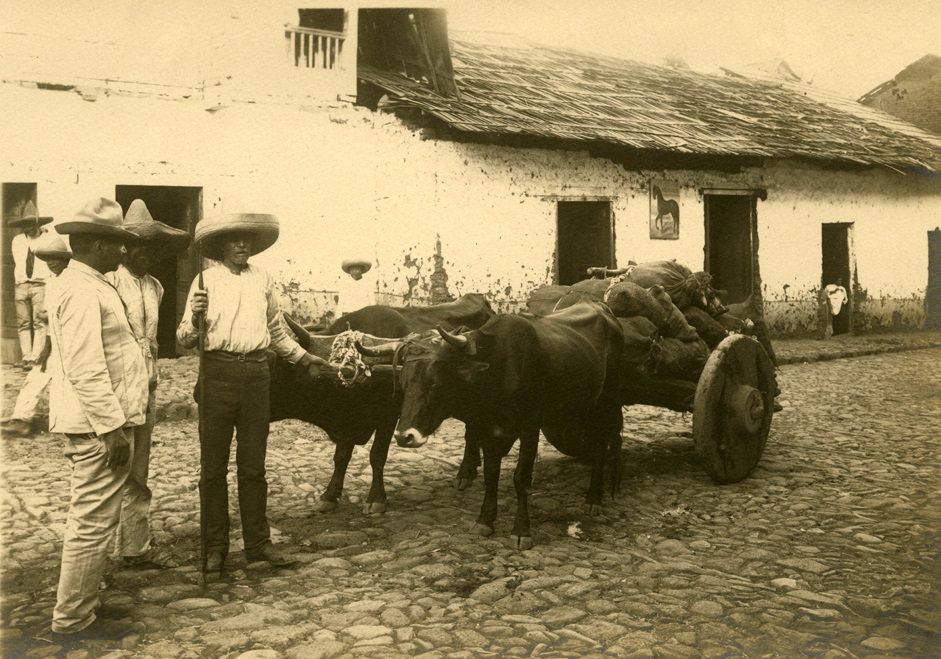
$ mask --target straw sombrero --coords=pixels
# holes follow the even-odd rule
[[[31,200],[26,202],[23,206],[19,217],[15,217],[8,220],[7,226],[21,228],[35,222],[40,226],[53,222],[53,217],[39,217],[37,208]]]
[[[76,215],[72,220],[58,223],[55,228],[58,233],[67,235],[74,234],[84,234],[99,235],[125,241],[133,240],[138,237],[124,228],[122,209],[114,200],[99,197],[88,202]]]
[[[57,234],[49,233],[45,233],[37,242],[33,250],[36,257],[44,261],[52,259],[68,259],[72,257],[72,252],[63,237]]]
[[[347,259],[342,262],[341,269],[348,274],[351,268],[356,267],[361,267],[363,273],[367,272],[371,269],[372,265],[371,261],[364,259]]]
[[[175,249],[185,248],[189,241],[189,236],[187,232],[170,226],[154,219],[143,201],[136,198],[130,205],[125,216],[124,227],[138,237],[134,242],[159,243],[166,244]]]
[[[276,241],[279,235],[279,226],[277,218],[270,214],[242,213],[211,217],[201,221],[195,227],[195,240],[201,247],[204,256],[217,260],[222,260],[221,241],[215,239],[224,234],[234,232],[247,232],[253,235],[251,254],[255,255],[271,247]]]

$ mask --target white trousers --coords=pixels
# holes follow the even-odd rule
[[[151,536],[149,519],[152,494],[148,484],[152,432],[155,421],[155,397],[152,391],[148,403],[146,419],[144,424],[133,429],[133,451],[128,478],[125,483],[120,516],[120,522],[114,537],[114,545],[111,553],[115,558],[140,556],[151,548]]]
[[[108,557],[108,547],[119,521],[123,490],[129,471],[129,463],[114,471],[107,466],[103,440],[95,436],[73,436],[62,436],[66,447],[64,453],[71,463],[70,492],[71,496],[64,538],[56,605],[53,611],[52,631],[64,633],[77,633],[95,621],[95,611],[99,605],[98,591]],[[131,460],[133,460],[133,433],[124,431],[131,446]]]
[[[22,388],[16,399],[14,410],[10,418],[31,422],[35,414],[43,393],[46,389],[51,379],[50,369],[41,370],[40,366],[34,366],[27,374]]]

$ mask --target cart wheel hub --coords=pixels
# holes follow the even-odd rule
[[[738,430],[750,433],[754,433],[760,430],[764,416],[764,401],[761,391],[748,385],[739,385],[731,393],[729,397],[730,420]]]

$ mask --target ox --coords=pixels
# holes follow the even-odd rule
[[[602,500],[606,457],[615,464],[615,488],[619,469],[622,415],[619,397],[619,366],[623,341],[620,325],[605,305],[587,301],[544,317],[498,314],[477,330],[453,333],[439,327],[436,332],[422,332],[383,346],[359,346],[362,353],[375,357],[392,355],[394,364],[401,362],[400,380],[403,398],[396,439],[402,447],[421,447],[446,418],[454,417],[465,422],[468,441],[480,442],[484,457],[485,495],[477,522],[477,531],[484,536],[492,535],[497,511],[497,491],[501,462],[518,438],[521,444],[514,479],[518,505],[511,537],[519,550],[532,547],[528,500],[540,429],[550,443],[566,446],[565,453],[582,455],[591,461],[591,478],[586,499],[591,513],[598,512]],[[581,450],[572,450],[577,443],[583,443]]]
[[[355,446],[364,445],[376,434],[369,454],[373,480],[364,506],[367,513],[385,512],[387,499],[384,487],[383,473],[399,410],[390,381],[386,378],[374,376],[364,383],[353,388],[342,387],[334,378],[311,379],[305,369],[274,357],[271,367],[271,421],[293,418],[311,423],[323,429],[336,444],[333,474],[316,508],[320,513],[336,509],[342,491],[347,469]],[[414,331],[442,325],[446,327],[479,327],[494,315],[488,301],[481,294],[468,294],[453,302],[424,308],[394,308],[376,305],[367,307],[342,316],[325,331],[331,336],[313,334],[286,316],[287,323],[305,349],[322,357],[328,352],[335,334],[350,329],[387,338],[403,337]],[[474,460],[466,459],[469,478],[460,482],[465,486],[476,471]],[[474,449],[477,465],[480,457]]]

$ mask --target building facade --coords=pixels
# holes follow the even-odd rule
[[[331,318],[342,258],[371,254],[376,264],[377,300],[392,304],[424,304],[469,292],[485,292],[499,310],[517,310],[536,286],[579,279],[586,265],[625,266],[630,261],[673,259],[711,274],[731,299],[761,306],[775,335],[813,335],[820,331],[821,287],[840,278],[850,294],[849,331],[921,327],[928,278],[927,231],[941,222],[941,182],[935,164],[908,167],[863,162],[839,163],[839,157],[707,156],[664,143],[659,149],[625,147],[569,136],[473,135],[383,86],[351,56],[374,47],[373,34],[393,9],[346,8],[324,14],[303,14],[295,5],[180,17],[188,29],[207,35],[197,52],[177,52],[163,67],[143,66],[150,79],[125,62],[121,74],[81,74],[98,66],[100,54],[64,65],[25,55],[3,60],[0,106],[5,116],[18,118],[0,127],[0,142],[9,156],[0,163],[6,217],[26,198],[34,199],[43,215],[67,220],[89,197],[108,196],[125,206],[142,197],[158,220],[189,230],[203,216],[241,211],[276,213],[282,224],[278,243],[255,259],[278,277],[286,307],[308,322]],[[193,250],[161,266],[166,291],[160,350],[175,355],[173,330],[197,267]],[[434,62],[436,37],[440,48],[441,15],[430,15],[426,23],[428,75],[415,78],[443,98],[473,87],[456,55],[451,63]],[[8,277],[10,231],[4,226],[4,360],[15,360],[15,331],[11,332],[12,280]],[[939,156],[941,146],[925,142],[924,150],[907,157]],[[389,23],[391,35],[403,17],[401,10]],[[903,153],[919,133],[903,135]],[[369,48],[356,48],[359,38],[373,39]],[[224,44],[243,44],[231,54]]]

